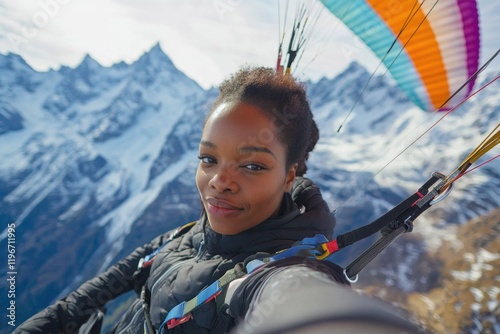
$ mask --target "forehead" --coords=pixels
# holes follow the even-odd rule
[[[203,139],[211,142],[228,143],[234,144],[239,146],[248,145],[271,146],[275,149],[284,145],[278,140],[275,122],[264,110],[251,104],[245,103],[226,103],[220,105],[208,118],[203,131]]]

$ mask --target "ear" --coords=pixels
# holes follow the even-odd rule
[[[296,172],[298,167],[298,164],[296,163],[292,165],[287,172],[285,182],[286,192],[288,192],[290,191],[296,176]]]

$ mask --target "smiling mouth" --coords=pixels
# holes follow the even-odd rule
[[[207,206],[206,208],[208,212],[209,213],[213,215],[225,217],[226,216],[232,216],[237,214],[241,212],[243,209],[227,202],[212,198],[209,198],[206,200]]]

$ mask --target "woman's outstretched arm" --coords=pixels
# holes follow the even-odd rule
[[[402,316],[402,311],[370,297],[361,295],[350,288],[342,273],[343,269],[331,263],[300,258],[292,258],[280,261],[271,267],[265,267],[243,279],[231,297],[230,312],[238,321],[233,333],[241,334],[318,333],[382,333],[386,334],[415,333],[424,333],[418,327]]]
[[[99,275],[84,283],[76,290],[31,317],[19,326],[13,333],[78,333],[80,327],[95,313],[103,309],[104,305],[118,296],[134,289],[137,284],[137,277],[134,277],[140,259],[149,254],[150,254],[161,245],[170,232],[163,235],[159,236],[149,243],[136,249],[129,255]]]

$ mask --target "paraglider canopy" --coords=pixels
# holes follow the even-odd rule
[[[445,110],[450,108],[470,94],[475,80],[470,80],[464,89],[457,93],[460,88],[478,69],[480,36],[477,5],[475,0],[425,1],[420,0],[408,1],[364,0],[341,1],[334,0],[321,0],[325,7],[339,19],[363,41],[376,55],[386,67],[402,89],[415,104],[425,111]]]

